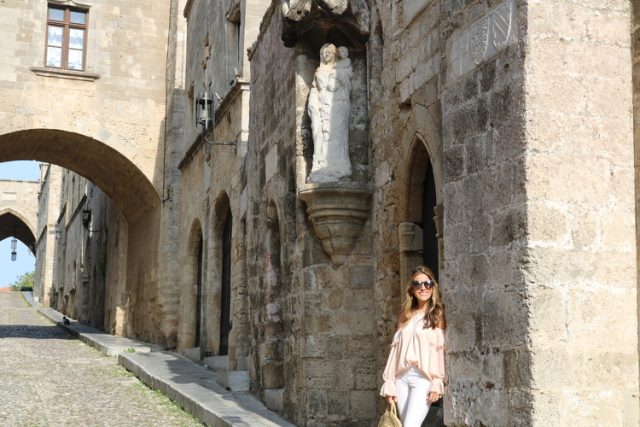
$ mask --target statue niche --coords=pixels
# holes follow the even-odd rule
[[[316,235],[334,265],[342,265],[347,261],[370,215],[372,189],[368,182],[368,109],[366,75],[366,47],[369,31],[369,7],[366,0],[290,0],[282,2],[283,22],[282,39],[286,47],[296,47],[296,182],[298,198],[305,202],[308,216]],[[314,58],[319,50],[319,65]]]
[[[312,137],[314,145],[313,159],[311,172],[307,181],[318,183],[337,181],[351,176],[351,165],[349,157],[349,125],[351,104],[350,100],[352,71],[351,61],[348,56],[348,49],[344,47],[337,48],[329,43],[322,46],[320,53],[321,62],[315,73],[309,94],[307,110],[311,120]]]

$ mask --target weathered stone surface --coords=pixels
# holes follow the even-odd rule
[[[283,16],[282,2],[236,1],[202,2],[180,1],[149,7],[153,30],[131,30],[138,17],[122,23],[115,7],[129,14],[139,9],[108,1],[96,16],[124,26],[95,40],[111,40],[114,46],[90,46],[90,64],[101,78],[93,82],[64,81],[24,71],[36,63],[43,30],[42,10],[26,18],[17,7],[8,7],[2,34],[19,34],[0,70],[0,117],[12,138],[0,140],[0,157],[7,160],[47,149],[45,159],[56,160],[96,181],[113,202],[73,174],[65,174],[65,185],[51,177],[40,203],[48,206],[47,224],[59,223],[65,229],[66,250],[48,234],[38,253],[57,247],[56,262],[68,272],[38,273],[52,284],[54,304],[96,323],[104,294],[104,327],[119,333],[148,336],[169,346],[191,347],[199,337],[205,357],[222,352],[223,282],[230,283],[228,369],[248,367],[252,391],[271,405],[299,426],[370,425],[383,404],[377,393],[408,274],[415,265],[434,257],[447,309],[446,363],[449,382],[444,408],[447,425],[636,425],[638,420],[637,192],[638,124],[638,45],[637,11],[627,1],[351,1],[345,10],[323,13],[341,2],[289,2]],[[373,189],[361,229],[337,266],[323,248],[303,201],[298,198],[312,166],[313,141],[307,101],[321,43],[347,45],[353,68],[349,146],[353,182]],[[215,98],[215,127],[203,137],[194,128],[195,101],[206,92]],[[110,230],[91,239],[87,257],[82,255],[89,233],[73,212],[92,207],[94,229]],[[44,142],[28,141],[13,131],[43,127]],[[232,214],[231,245],[223,249],[224,222]],[[93,290],[85,293],[82,269],[96,267],[88,281]],[[54,101],[45,104],[24,97],[34,92]],[[162,199],[161,207],[137,218],[138,212]],[[228,278],[223,273],[223,253],[231,255]],[[202,283],[201,310],[197,312],[197,281]],[[125,57],[111,59],[113,47],[123,49]],[[55,107],[76,102],[73,112]],[[167,53],[164,43],[164,27],[170,33]],[[55,199],[60,185],[64,198]]]

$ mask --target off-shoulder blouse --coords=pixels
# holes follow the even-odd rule
[[[391,346],[390,352],[383,375],[384,383],[380,392],[380,396],[396,396],[395,380],[413,366],[417,367],[431,382],[430,391],[444,394],[444,379],[445,375],[444,364],[444,331],[439,328],[425,328],[424,312],[420,312],[413,315],[395,334]]]

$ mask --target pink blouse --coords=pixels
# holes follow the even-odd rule
[[[395,379],[415,365],[431,381],[430,392],[444,393],[444,385],[443,381],[445,376],[444,363],[444,331],[439,328],[424,328],[424,312],[417,313],[395,333],[391,346],[390,352],[383,375],[384,383],[380,392],[380,396],[396,396]]]

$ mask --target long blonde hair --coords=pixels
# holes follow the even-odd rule
[[[443,329],[446,327],[445,315],[440,290],[440,286],[433,273],[428,267],[422,265],[417,267],[411,274],[406,292],[406,298],[398,317],[398,327],[400,327],[409,320],[413,311],[418,308],[418,301],[414,296],[411,282],[420,274],[427,275],[434,284],[431,296],[427,302],[427,306],[425,316],[425,327],[433,328],[437,327]]]

